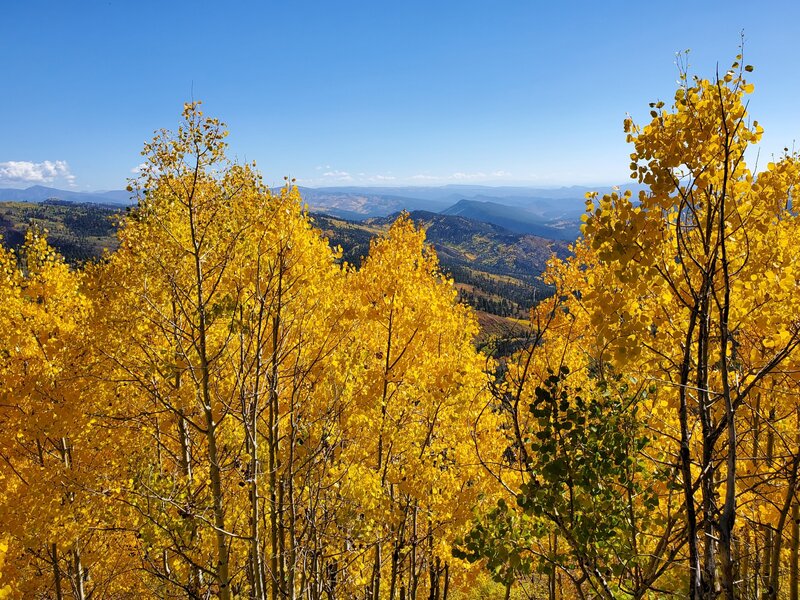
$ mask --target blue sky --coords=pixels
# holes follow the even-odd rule
[[[230,153],[240,160],[256,160],[267,182],[280,183],[285,174],[305,185],[388,185],[465,183],[554,185],[622,183],[628,175],[628,149],[621,125],[627,112],[644,123],[650,100],[671,100],[676,81],[675,52],[689,48],[692,71],[711,77],[718,62],[723,71],[737,54],[742,29],[745,34],[745,61],[756,66],[750,112],[765,127],[762,161],[800,137],[800,114],[796,108],[800,82],[799,9],[796,2],[666,2],[414,1],[228,1],[4,1],[3,11],[0,161],[0,187],[21,187],[40,184],[84,190],[121,189],[141,160],[139,151],[155,129],[176,127],[183,102],[193,97],[203,101],[205,113],[222,118],[230,127]]]

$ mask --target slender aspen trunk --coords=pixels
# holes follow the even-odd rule
[[[797,481],[794,486],[790,491],[792,495],[791,523],[791,538],[789,570],[789,600],[798,600],[798,580],[800,573],[798,568],[800,549],[800,507],[797,496]],[[798,408],[797,417],[797,452],[800,453],[800,408]]]
[[[85,600],[85,575],[78,547],[78,541],[75,539],[73,549],[71,552],[71,561],[67,560],[68,570],[72,584],[74,594],[77,600]],[[61,437],[58,448],[64,467],[68,470],[72,468],[72,453],[67,438]],[[74,501],[74,494],[70,492],[67,499],[70,503]]]
[[[760,568],[758,536],[757,531],[747,528],[744,533],[745,537],[745,553],[742,564],[743,593],[745,598],[759,598],[758,578],[760,577]],[[753,437],[751,451],[754,468],[759,462],[761,422],[761,404],[762,396],[760,392],[755,395],[755,404],[753,410]]]
[[[82,563],[79,549],[77,547],[72,550],[72,555],[75,585],[75,592],[76,600],[86,600],[85,583],[85,575]]]
[[[248,498],[250,505],[250,530],[249,569],[251,581],[251,595],[257,600],[266,600],[266,583],[261,548],[261,520],[259,500],[259,484],[261,468],[259,456],[258,421],[261,393],[263,326],[264,321],[265,303],[263,296],[258,295],[258,310],[255,327],[256,332],[254,365],[253,366],[254,379],[250,398],[247,393],[248,388],[243,381],[240,393],[240,401],[245,432],[246,449],[249,457],[247,473]],[[248,362],[245,350],[245,340],[240,338],[240,363],[243,367]],[[240,318],[244,322],[245,318],[244,311],[240,307]]]
[[[430,589],[429,596],[430,600],[440,600],[440,591],[442,568],[440,558],[436,557],[435,559],[431,557],[429,570],[430,582]]]
[[[785,497],[775,529],[776,534],[773,538],[771,553],[770,576],[768,589],[770,599],[777,599],[780,588],[780,562],[784,539],[784,532],[786,529],[786,521],[790,513],[796,505],[795,497],[798,481],[798,471],[800,468],[800,448],[798,448],[798,452],[793,458]],[[800,445],[800,429],[797,435],[799,447]]]
[[[409,580],[409,591],[411,600],[416,600],[417,598],[418,581],[417,570],[417,557],[418,535],[418,506],[415,500],[414,509],[412,515],[412,535]]]
[[[429,600],[437,600],[438,590],[438,570],[436,560],[433,555],[433,528],[431,519],[429,515],[427,522],[428,530],[426,537],[428,542],[428,564],[429,586]]]
[[[800,552],[800,507],[795,496],[792,507],[791,544],[791,550],[789,568],[789,600],[800,600],[798,596],[798,581],[799,577],[798,560]]]
[[[177,427],[181,448],[180,464],[182,473],[187,479],[192,480],[192,470],[191,449],[187,424],[182,410],[179,410]]]
[[[251,457],[248,473],[248,496],[250,504],[250,558],[252,583],[252,593],[257,600],[265,600],[265,590],[261,554],[260,521],[258,487],[258,470],[259,466],[257,458],[258,449],[257,436],[253,423],[249,425],[247,449]],[[255,413],[251,417],[255,421]]]
[[[217,578],[219,585],[219,594],[220,600],[229,600],[230,596],[229,557],[225,524],[225,517],[220,465],[217,445],[216,426],[211,409],[206,407],[205,414],[207,433],[207,440],[209,456],[209,476],[211,484],[214,517],[217,557]]]
[[[61,584],[61,574],[59,566],[58,557],[57,545],[53,543],[50,550],[53,565],[54,587],[56,596],[56,600],[63,600],[63,594]]]
[[[211,488],[216,543],[217,563],[215,575],[219,585],[219,600],[230,600],[229,554],[227,540],[223,492],[222,488],[220,459],[217,446],[217,424],[214,419],[212,395],[210,385],[210,367],[208,359],[208,325],[204,287],[205,276],[203,268],[199,238],[196,227],[193,199],[193,191],[187,205],[189,216],[195,273],[195,288],[198,323],[197,347],[201,379],[200,396],[206,426],[205,433],[209,457],[209,477]]]
[[[391,370],[391,357],[393,337],[394,304],[390,309],[387,336],[387,340],[384,361],[383,383],[381,403],[381,421],[378,439],[377,458],[377,470],[380,475],[383,471],[384,461],[383,453],[384,449],[383,433],[387,414],[387,405],[389,397],[388,393],[389,387],[389,374]],[[373,568],[373,578],[371,588],[372,597],[376,600],[380,599],[382,551],[380,538],[375,545],[375,556]],[[386,484],[382,475],[381,475],[382,484]]]
[[[771,559],[774,547],[774,529],[770,524],[764,524],[765,538],[763,557],[762,561],[763,569],[762,597],[766,600],[772,598],[774,592],[771,587],[772,577],[772,563]],[[770,428],[767,434],[766,461],[768,467],[772,467],[773,463],[774,441],[774,431]],[[775,415],[775,409],[771,408],[769,416],[769,423],[773,422]]]
[[[51,557],[53,569],[53,578],[54,588],[56,595],[56,600],[63,600],[63,594],[61,584],[61,573],[59,565],[58,552],[56,543],[51,543],[48,552]],[[37,437],[36,441],[37,451],[40,466],[44,469],[44,454],[41,442]]]
[[[680,466],[687,525],[687,535],[689,554],[689,596],[691,600],[699,600],[702,593],[700,558],[699,554],[697,530],[697,521],[691,465],[689,414],[689,397],[688,390],[690,371],[692,361],[691,354],[691,349],[694,342],[694,332],[698,318],[697,310],[693,310],[690,316],[689,326],[684,344],[684,355],[681,367],[679,395],[680,399],[679,417],[681,438],[680,453]]]
[[[372,596],[375,600],[379,600],[380,596],[381,580],[382,547],[380,541],[375,545],[375,558],[373,568],[373,583],[371,592]]]
[[[772,527],[768,525],[764,525],[765,535],[765,539],[762,562],[763,567],[762,584],[761,583],[762,591],[761,598],[768,600],[772,597],[772,591],[770,587],[770,583],[772,578],[771,573],[771,557],[773,549],[774,531]]]
[[[779,518],[775,530],[776,533],[773,539],[773,543],[770,570],[769,590],[770,598],[777,599],[780,588],[780,576],[781,556],[784,538],[783,533],[786,529],[786,521],[789,515],[796,503],[794,497],[797,486],[798,472],[798,467],[800,467],[800,453],[793,460],[792,470],[786,495],[783,506],[780,511]]]
[[[740,571],[740,575],[742,583],[742,598],[749,598],[751,589],[750,576],[750,566],[751,562],[750,558],[752,545],[750,527],[745,527],[743,533],[743,543],[740,550],[740,563],[741,567]]]
[[[722,114],[725,137],[725,149],[723,181],[718,210],[717,231],[723,281],[723,299],[719,309],[720,350],[719,355],[725,415],[727,420],[727,451],[725,493],[721,517],[719,519],[719,548],[722,567],[722,578],[727,600],[735,600],[735,589],[734,560],[732,554],[732,534],[735,523],[736,509],[736,477],[738,444],[734,409],[730,386],[728,350],[730,334],[728,327],[731,288],[727,250],[726,209],[727,192],[730,164],[730,132]]]
[[[400,558],[401,538],[395,541],[392,553],[390,584],[389,600],[395,600],[398,573]],[[401,527],[399,534],[401,537],[402,533],[402,529]]]
[[[283,476],[282,472],[278,477],[277,486],[277,497],[278,505],[277,509],[278,515],[278,552],[279,558],[278,565],[278,569],[280,592],[283,598],[288,598],[287,567],[286,535],[285,510],[285,489]],[[282,460],[277,465],[281,466]]]
[[[555,565],[552,570],[548,575],[548,600],[556,600],[556,570]],[[553,538],[552,543],[553,554],[557,556],[558,550],[558,536],[554,534]]]
[[[292,392],[289,417],[289,423],[290,431],[286,473],[288,512],[288,544],[289,542],[287,577],[288,596],[289,600],[295,600],[296,594],[296,571],[298,562],[297,545],[297,522],[294,473],[295,453],[297,441],[296,403],[295,394]]]
[[[278,381],[280,332],[282,315],[283,271],[283,257],[281,253],[278,264],[277,297],[272,319],[272,351],[270,361],[268,426],[268,457],[270,497],[269,507],[270,531],[270,566],[272,583],[271,594],[272,600],[277,600],[283,593],[283,562],[281,538],[282,502],[282,492],[279,480],[280,459],[279,454],[279,385]]]
[[[709,364],[710,316],[709,305],[710,299],[711,275],[706,272],[702,288],[698,322],[700,327],[697,342],[697,375],[695,385],[698,401],[702,438],[701,484],[704,560],[701,581],[701,598],[713,598],[718,591],[719,584],[717,570],[717,540],[714,516],[717,512],[716,499],[716,489],[712,467],[714,459],[714,442],[711,437],[712,428],[708,378]]]
[[[176,428],[180,446],[179,465],[181,473],[186,479],[191,490],[193,482],[192,447],[188,423],[183,408],[178,408],[177,413]],[[187,585],[187,595],[192,598],[199,598],[202,585],[203,576],[200,568],[190,564]],[[172,312],[172,319],[175,324],[173,331],[173,341],[175,345],[175,357],[176,363],[182,358],[179,351],[179,331],[177,326],[178,310],[174,299],[171,304]],[[179,395],[182,385],[182,376],[180,370],[176,368],[172,384],[175,393]],[[189,538],[194,543],[197,530],[197,524],[196,520],[192,515]],[[164,560],[165,574],[169,577],[168,561]],[[159,445],[159,463],[161,453]]]
[[[326,567],[326,573],[328,581],[328,600],[336,600],[336,596],[337,578],[339,568],[338,565],[338,561],[334,560]]]
[[[754,533],[754,549],[753,554],[755,558],[753,572],[753,592],[751,597],[756,600],[760,599],[762,587],[762,563],[761,556],[762,549],[758,540],[758,535]],[[764,532],[765,544],[766,542],[766,528],[761,527]]]

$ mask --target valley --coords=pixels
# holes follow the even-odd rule
[[[438,255],[442,271],[453,279],[461,301],[476,309],[481,328],[478,345],[496,344],[498,340],[515,339],[525,335],[528,310],[538,300],[553,293],[539,278],[551,256],[564,257],[569,254],[569,241],[555,228],[545,224],[565,215],[552,210],[540,211],[542,225],[533,224],[533,216],[518,222],[514,229],[489,221],[498,210],[460,214],[453,209],[468,201],[472,205],[489,205],[483,202],[461,200],[443,212],[418,209],[408,212],[413,221],[426,229],[427,239]],[[127,209],[119,204],[92,202],[75,202],[59,198],[61,191],[46,188],[31,191],[27,196],[16,190],[0,190],[0,198],[38,198],[45,193],[50,197],[39,201],[0,201],[0,234],[9,247],[21,245],[28,227],[46,229],[49,242],[73,265],[101,258],[104,251],[116,250],[116,222]],[[363,215],[352,209],[358,208],[355,191],[337,192],[338,206],[348,206],[347,211],[331,205],[334,197],[316,195],[313,190],[303,189],[313,222],[333,246],[342,247],[342,261],[358,266],[369,251],[370,242],[376,235],[386,231],[404,209],[412,208],[415,203],[403,204],[408,198],[399,194],[407,191],[357,196],[363,203]],[[422,198],[415,205],[437,206],[445,202]],[[544,237],[530,232],[538,230],[553,233],[552,237]],[[570,220],[572,229],[561,230],[575,232],[577,219]],[[423,195],[433,196],[433,191],[423,189]],[[509,215],[503,215],[500,221],[509,223]],[[361,218],[344,218],[335,213]],[[507,213],[516,210],[509,206]]]

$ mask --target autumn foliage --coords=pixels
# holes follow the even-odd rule
[[[291,181],[276,192],[265,185],[254,165],[230,163],[225,155],[225,127],[189,103],[177,132],[162,131],[145,147],[146,167],[132,186],[140,200],[119,226],[119,249],[96,264],[71,270],[34,229],[18,251],[0,251],[0,597],[71,598],[442,599],[454,594],[476,595],[483,568],[498,584],[485,592],[541,598],[798,598],[800,415],[796,404],[800,332],[798,223],[792,197],[800,176],[797,156],[788,153],[755,174],[744,161],[764,131],[748,117],[745,97],[753,91],[740,57],[726,74],[709,81],[682,74],[672,107],[655,102],[647,126],[626,122],[632,177],[648,191],[588,197],[583,235],[567,260],[552,260],[545,276],[557,293],[532,308],[529,344],[498,362],[475,351],[476,320],[442,272],[421,231],[405,215],[373,243],[360,267],[346,264],[316,229]]]
[[[35,231],[18,254],[2,250],[2,451],[2,521],[7,547],[2,575],[10,594],[28,597],[310,597],[359,595],[420,597],[462,582],[466,574],[449,549],[490,487],[473,452],[475,440],[491,444],[492,428],[476,433],[472,425],[487,402],[483,358],[471,346],[477,325],[424,243],[424,234],[403,217],[374,244],[361,269],[337,262],[337,254],[313,227],[294,187],[270,191],[252,166],[228,164],[224,155],[224,127],[189,104],[178,132],[161,132],[144,150],[150,165],[136,185],[141,201],[120,226],[120,250],[84,270],[70,270]]]

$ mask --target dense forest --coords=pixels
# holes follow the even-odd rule
[[[747,114],[748,72],[739,60],[713,81],[682,75],[672,106],[653,102],[650,123],[625,122],[633,178],[649,191],[588,197],[583,235],[565,256],[550,259],[544,282],[556,292],[533,306],[526,343],[498,361],[476,349],[477,320],[407,214],[373,240],[359,265],[345,261],[307,214],[293,181],[277,192],[266,187],[254,165],[227,161],[224,125],[187,103],[178,130],[161,132],[143,149],[147,166],[131,186],[140,201],[121,221],[117,250],[98,261],[72,268],[34,227],[18,248],[0,250],[0,598],[191,598],[447,600],[451,598],[798,598],[800,415],[798,407],[800,224],[791,200],[800,176],[798,156],[787,153],[756,174],[746,167],[745,154],[764,132]]]

